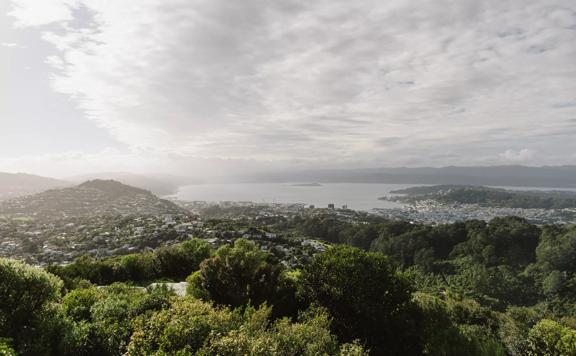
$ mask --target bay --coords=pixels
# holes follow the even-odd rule
[[[181,200],[192,201],[223,202],[227,201],[238,202],[271,203],[297,203],[315,206],[319,208],[334,204],[337,208],[346,205],[349,209],[360,210],[370,210],[374,208],[396,208],[402,206],[397,203],[377,199],[381,197],[394,195],[389,191],[423,185],[397,184],[324,183],[319,185],[309,185],[285,183],[244,183],[242,184],[199,184],[183,186],[174,197]]]
[[[225,202],[281,203],[289,204],[293,203],[326,207],[330,204],[340,207],[346,205],[349,209],[360,210],[370,210],[376,208],[399,208],[402,204],[378,199],[379,197],[388,196],[395,196],[390,191],[424,185],[422,184],[392,184],[334,183],[310,184],[288,183],[252,183],[226,184],[194,184],[181,187],[177,194],[170,197],[188,201]],[[531,187],[512,187],[498,187],[510,190],[557,190],[576,191],[576,189]]]

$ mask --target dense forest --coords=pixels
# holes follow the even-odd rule
[[[439,185],[435,186],[430,186],[414,187],[390,192],[396,194],[405,194],[405,196],[395,197],[391,200],[408,201],[406,202],[430,199],[443,203],[478,204],[485,207],[516,208],[527,209],[563,209],[576,207],[576,193],[569,191],[514,191],[497,188],[478,186]]]
[[[66,266],[50,266],[44,269],[7,259],[0,260],[0,354],[20,355],[320,355],[576,355],[576,227],[555,225],[537,226],[517,217],[498,218],[489,222],[471,221],[436,226],[378,219],[355,222],[328,215],[277,220],[273,228],[325,240],[332,246],[297,268],[288,268],[280,262],[277,251],[262,251],[256,242],[241,239],[214,249],[204,240],[196,239],[148,252],[103,259],[83,257]],[[167,288],[141,288],[152,280],[188,281],[187,296],[177,296]]]

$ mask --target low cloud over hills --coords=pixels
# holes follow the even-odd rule
[[[73,185],[71,183],[61,180],[23,173],[4,173],[0,172],[0,200],[3,200],[20,196],[38,193],[49,189],[60,188]]]

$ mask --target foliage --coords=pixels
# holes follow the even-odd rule
[[[121,282],[131,281],[140,283],[152,281],[161,278],[167,278],[181,280],[198,269],[201,262],[212,254],[212,249],[206,241],[199,239],[192,239],[179,244],[160,248],[154,251],[102,259],[97,259],[87,255],[77,258],[74,263],[66,266],[50,266],[48,270],[59,276],[67,282],[67,286],[73,288],[78,280],[84,279],[99,285]]]
[[[16,352],[15,351],[10,344],[9,340],[7,339],[0,339],[0,355],[5,356],[16,356]]]
[[[326,253],[318,255],[302,272],[302,286],[305,297],[311,302],[326,308],[334,319],[334,331],[343,340],[349,342],[358,339],[367,344],[371,350],[377,354],[418,354],[420,350],[420,316],[416,307],[411,301],[411,286],[405,278],[395,273],[384,255],[377,253],[369,253],[351,247],[340,245],[329,249]]]
[[[148,318],[139,318],[134,322],[136,326],[128,350],[128,355],[154,354],[242,355],[319,355],[324,354],[365,355],[362,347],[356,344],[339,345],[335,336],[330,333],[330,320],[325,312],[318,310],[303,314],[297,322],[292,322],[288,319],[281,319],[273,323],[270,322],[270,308],[264,305],[258,308],[248,308],[242,313],[225,308],[215,308],[209,303],[190,298],[178,299],[169,309],[158,312]]]
[[[487,267],[468,258],[464,258],[454,261],[457,273],[446,278],[452,290],[471,297],[498,310],[503,310],[509,305],[516,305],[520,306],[531,305],[536,301],[538,296],[534,292],[534,282],[529,278],[521,274],[516,273],[512,268],[506,265],[502,265],[494,267]]]
[[[30,266],[14,260],[0,259],[0,337],[12,338],[17,350],[25,350],[30,348],[29,342],[35,337],[40,337],[35,328],[45,320],[45,316],[49,311],[51,304],[59,300],[63,281],[39,268]]]
[[[47,271],[11,260],[0,259],[0,354],[45,355],[195,354],[306,355],[326,354],[337,355],[512,355],[576,355],[576,226],[536,226],[516,217],[497,218],[489,222],[473,221],[433,226],[361,216],[357,221],[331,214],[269,220],[278,228],[349,245],[335,245],[288,268],[280,262],[281,254],[264,252],[256,243],[241,239],[214,252],[205,241],[196,239],[148,252],[102,259],[83,256],[68,266],[50,266]],[[189,297],[178,297],[165,287],[149,289],[134,286],[160,278],[183,279],[187,275]],[[249,230],[253,235],[274,229],[256,225]],[[225,229],[239,222],[217,221]],[[273,241],[266,241],[269,252],[274,250]]]
[[[487,355],[505,355],[505,350],[494,331],[497,321],[497,316],[489,310],[468,299],[461,300],[449,294],[440,297],[418,292],[414,296],[414,300],[420,308],[424,316],[424,328],[423,333],[425,341],[424,353],[431,355]]]
[[[196,271],[202,261],[210,257],[212,253],[212,249],[206,241],[198,239],[192,239],[175,246],[165,247],[160,248],[155,251],[155,255],[158,262],[159,274],[163,277],[171,278],[177,280],[184,280],[192,271]]]
[[[506,313],[500,316],[499,336],[509,355],[516,356],[521,356],[527,354],[528,340],[528,334],[530,330],[542,317],[542,311],[537,310],[536,308],[522,307],[509,307],[506,311]]]
[[[249,240],[237,239],[233,246],[223,246],[218,249],[214,256],[201,263],[199,271],[191,275],[187,280],[189,284],[188,293],[198,298],[211,300],[221,305],[240,307],[248,304],[259,305],[265,302],[280,306],[277,301],[295,292],[289,281],[282,278],[283,267],[272,260],[271,255],[260,250],[258,246]]]
[[[199,350],[211,334],[225,334],[236,327],[242,322],[240,316],[225,309],[215,309],[208,303],[189,298],[176,301],[171,308],[157,312],[150,316],[142,317],[134,321],[135,329],[128,347],[128,355],[152,354],[157,351],[168,353],[193,353]]]
[[[550,356],[555,355],[572,355],[576,354],[576,330],[568,327],[563,326],[552,320],[544,319],[534,326],[530,331],[528,337],[528,355]]]
[[[168,300],[172,297],[167,291],[155,290],[149,293],[124,285],[118,284],[105,288],[98,288],[92,287],[74,290],[63,297],[61,304],[53,304],[40,313],[35,313],[34,323],[23,332],[18,334],[17,343],[18,352],[25,355],[51,354],[60,355],[116,355],[124,349],[131,333],[130,321],[133,317],[169,306]],[[157,301],[162,298],[162,302]]]

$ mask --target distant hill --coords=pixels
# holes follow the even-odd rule
[[[72,185],[72,183],[51,178],[28,174],[20,173],[4,173],[0,172],[0,200],[4,200],[21,196],[38,193],[50,189],[61,188]]]
[[[94,173],[71,177],[67,180],[77,183],[80,183],[85,181],[97,179],[106,180],[116,180],[132,186],[148,190],[157,195],[162,196],[175,194],[180,186],[196,183],[189,178],[169,175],[157,174],[144,175],[125,172],[103,172],[99,173]]]
[[[111,180],[92,180],[70,188],[54,189],[37,194],[13,199],[0,203],[0,215],[10,215],[27,216],[41,218],[48,218],[115,215],[150,215],[187,213],[188,212],[167,200],[160,199],[149,191],[127,185]]]
[[[411,202],[425,200],[434,200],[442,203],[477,204],[481,206],[488,207],[534,209],[557,209],[576,208],[576,192],[566,191],[546,191],[532,190],[530,191],[510,190],[480,186],[446,185],[435,185],[437,186],[413,187],[399,190],[391,191],[391,193],[404,195],[399,197],[385,197],[379,199]]]
[[[398,184],[438,184],[502,186],[539,187],[564,188],[576,188],[576,166],[549,166],[539,167],[517,166],[476,166],[474,167],[447,167],[435,168],[431,167],[409,168],[402,167],[398,168],[335,169],[315,170],[296,170],[262,173],[235,177],[234,180],[238,182],[273,182],[284,183],[308,181],[323,183],[375,183]]]

